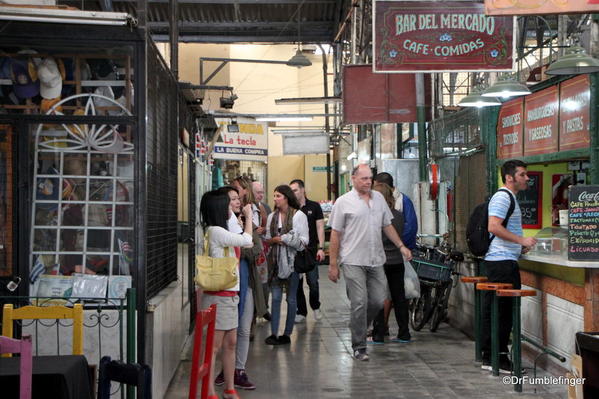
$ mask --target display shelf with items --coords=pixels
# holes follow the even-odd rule
[[[133,97],[133,84],[132,49],[125,46],[94,52],[89,49],[69,48],[38,48],[34,49],[0,48],[0,112],[11,114],[17,113],[36,114],[83,115],[91,113],[86,100],[92,97],[93,115],[124,115],[123,110],[132,113]]]

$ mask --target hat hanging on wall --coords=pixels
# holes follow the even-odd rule
[[[26,59],[13,59],[10,60],[11,66],[11,79],[13,83],[13,90],[16,96],[21,99],[28,99],[37,96],[40,90],[40,84],[35,66],[32,60],[28,58]]]
[[[37,72],[40,82],[40,93],[43,98],[48,99],[52,99],[60,97],[62,90],[63,80],[65,77],[65,68],[62,60],[56,60],[51,57],[49,57],[42,60],[42,61],[38,67]]]

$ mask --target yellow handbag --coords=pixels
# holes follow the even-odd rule
[[[196,269],[195,282],[205,291],[219,291],[232,288],[237,285],[238,279],[238,258],[229,256],[229,248],[225,246],[224,253],[224,257],[220,258],[209,257],[208,247],[209,237],[207,233],[204,238],[204,255],[196,255]]]

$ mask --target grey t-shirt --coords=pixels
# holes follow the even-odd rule
[[[381,234],[381,229],[391,224],[392,214],[382,195],[376,191],[371,191],[371,197],[368,204],[360,198],[357,190],[353,189],[337,199],[332,209],[329,220],[329,227],[341,233],[339,256],[338,263],[343,264],[366,266],[382,266],[386,260]]]

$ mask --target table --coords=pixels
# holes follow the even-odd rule
[[[93,394],[87,360],[83,355],[67,355],[63,356],[33,356],[32,399],[42,398],[63,399],[93,399]],[[3,399],[19,398],[19,358],[12,357],[10,358],[0,358],[0,384]]]

